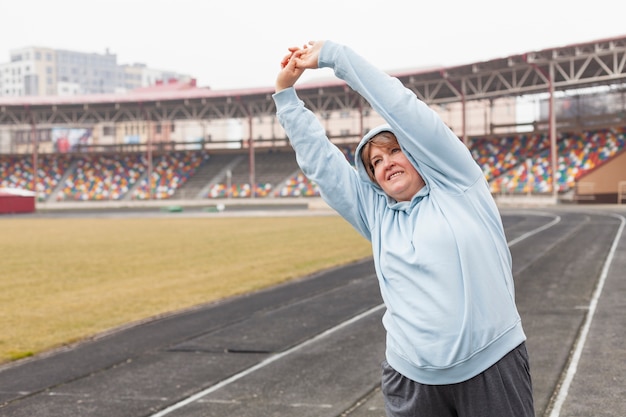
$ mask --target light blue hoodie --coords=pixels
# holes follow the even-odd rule
[[[321,50],[318,66],[333,68],[335,75],[364,97],[388,124],[375,128],[363,138],[356,151],[356,171],[346,160],[344,154],[327,139],[324,128],[313,113],[305,108],[292,86],[273,95],[278,119],[290,139],[300,166],[306,176],[317,183],[325,201],[372,243],[373,256],[382,296],[387,310],[382,321],[387,332],[386,359],[394,369],[414,381],[434,385],[457,383],[471,378],[488,368],[526,339],[516,307],[510,255],[499,213],[482,172],[466,147],[431,109],[396,79],[374,67],[346,46],[326,40]],[[370,180],[360,157],[360,149],[367,140],[384,129],[394,133],[403,151],[427,183],[410,201],[396,202],[385,194],[381,188]]]

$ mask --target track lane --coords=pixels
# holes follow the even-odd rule
[[[240,299],[133,327],[64,352],[24,363],[20,366],[0,368],[0,400],[11,399],[10,405],[0,408],[0,415],[9,417],[72,416],[76,415],[134,417],[152,415],[206,390],[211,391],[168,413],[174,417],[191,417],[219,410],[226,415],[297,415],[369,417],[382,416],[382,398],[378,390],[385,335],[375,314],[346,326],[347,339],[338,333],[315,339],[325,331],[349,320],[380,302],[376,284],[337,295],[341,287],[375,281],[371,264],[364,262]],[[537,417],[548,411],[569,360],[571,351],[583,322],[606,255],[616,234],[619,218],[598,210],[531,209],[527,210],[502,210],[506,235],[511,243],[518,301],[527,335],[535,386]],[[311,332],[298,333],[298,326],[291,326],[291,336],[272,334],[268,329],[281,330],[281,321],[291,318],[307,327],[307,318],[319,315],[321,321],[312,323]],[[248,340],[238,346],[226,343],[229,327],[238,343],[243,335],[256,334],[257,339],[268,338],[261,350]],[[568,397],[563,410],[580,400],[580,374],[573,382],[571,391],[579,395]],[[325,293],[337,308],[336,313],[326,312]],[[261,368],[254,368],[282,352],[290,352]],[[618,247],[615,263],[619,263],[626,251],[623,245]],[[356,304],[343,310],[337,305],[343,300]],[[580,369],[589,371],[584,352]],[[226,385],[219,385],[236,375],[244,375]],[[266,324],[263,318],[274,320],[274,326]],[[600,297],[598,312],[605,307]],[[590,334],[595,334],[595,324],[590,327]],[[211,333],[221,338],[211,339]]]

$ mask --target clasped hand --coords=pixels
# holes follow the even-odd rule
[[[311,41],[301,47],[288,47],[289,53],[285,55],[281,61],[281,69],[276,80],[276,92],[293,86],[306,69],[314,69],[318,68],[319,53],[323,45],[323,41]]]

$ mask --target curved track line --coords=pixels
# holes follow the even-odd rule
[[[523,213],[526,215],[541,215],[547,217],[554,217],[553,221],[542,226],[538,228],[528,232],[512,240],[508,244],[508,246],[511,247],[521,241],[551,227],[555,225],[561,221],[561,217],[560,216],[548,213]]]
[[[325,331],[306,341],[287,350],[271,356],[255,365],[229,377],[210,387],[184,399],[148,417],[162,417],[222,388],[284,357],[309,345],[383,308],[385,304],[380,304],[336,326]],[[556,224],[562,219],[557,215],[553,221],[520,236],[508,243],[509,247],[546,229]],[[544,213],[545,216],[554,216],[553,214]]]
[[[573,353],[567,370],[549,415],[551,417],[559,417],[563,405],[567,397],[570,386],[577,371],[578,364],[588,335],[599,298],[601,294],[617,247],[626,223],[626,217],[612,213],[612,216],[620,219],[621,223],[604,264],[598,283],[590,301],[587,314],[585,320],[575,344],[575,349]]]

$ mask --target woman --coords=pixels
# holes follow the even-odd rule
[[[311,42],[302,48],[292,47],[282,61],[274,96],[278,118],[295,150],[298,163],[307,177],[316,182],[325,201],[372,243],[374,262],[382,296],[387,310],[382,321],[387,332],[386,359],[383,363],[382,388],[387,416],[534,416],[531,380],[524,333],[516,306],[510,256],[499,213],[482,172],[465,146],[432,110],[396,79],[376,68],[349,48],[331,41]],[[329,68],[364,98],[387,123],[367,132],[356,149],[356,171],[346,160],[343,153],[327,139],[324,128],[298,97],[294,85],[306,69]]]

